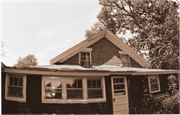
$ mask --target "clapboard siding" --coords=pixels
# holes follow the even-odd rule
[[[131,67],[143,68],[142,67],[142,66],[133,59],[130,57],[130,61]]]
[[[41,82],[42,76],[38,75],[27,75],[27,88],[26,92],[27,100],[25,103],[15,102],[17,101],[11,101],[5,100],[4,95],[4,91],[5,87],[4,82],[5,84],[5,73],[3,73],[2,78],[2,113],[5,114],[40,114],[45,113],[49,114],[53,113],[60,114],[96,114],[94,113],[103,114],[113,114],[112,109],[111,90],[110,77],[105,77],[105,83],[107,84],[106,88],[107,100],[106,102],[93,103],[77,104],[47,104],[41,103]]]
[[[39,75],[27,75],[27,90],[26,95],[27,93],[26,98],[27,96],[27,102],[30,103],[41,103],[41,76]]]
[[[109,39],[103,38],[87,48],[92,48],[91,56],[92,58],[92,66],[103,65],[121,65],[122,63],[120,57],[119,51],[123,51],[120,49],[108,40]],[[79,57],[78,52],[77,54],[66,60],[65,62],[61,63],[57,63],[55,64],[71,65],[79,65]],[[137,63],[134,59],[130,58],[131,67],[137,67],[142,68],[142,66]]]

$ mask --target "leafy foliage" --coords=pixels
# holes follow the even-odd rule
[[[28,56],[23,57],[25,58],[19,57],[17,64],[16,64],[13,66],[19,67],[23,67],[34,66],[38,64],[37,59],[38,58],[34,58],[36,57],[32,54],[28,54]]]
[[[163,0],[99,0],[99,4],[103,6],[100,12],[97,17],[99,21],[91,28],[93,30],[86,30],[86,36],[88,37],[95,34],[104,29],[108,29],[113,33],[117,35],[122,33],[125,34],[128,29],[134,36],[128,40],[127,44],[131,47],[137,52],[144,56],[148,56],[148,60],[151,64],[151,68],[175,69],[179,68],[179,30],[179,14],[178,16],[179,2],[177,1]],[[141,52],[146,50],[146,53]]]
[[[175,92],[175,91],[177,84],[177,80],[175,76],[174,75],[170,75],[167,79],[168,80],[168,84],[169,88],[167,89],[172,89],[173,87],[173,91],[170,93],[174,93],[169,97],[168,95],[165,95],[160,98],[155,98],[151,93],[150,95],[148,85],[147,80],[148,82],[147,77],[144,77],[142,80],[144,84],[143,87],[144,91],[144,95],[141,103],[139,102],[132,103],[130,107],[131,107],[131,112],[135,114],[178,114],[179,112],[179,97],[180,97],[179,93]]]
[[[169,85],[168,91],[170,95],[171,97],[171,95],[175,95],[175,91],[178,87],[177,86],[177,79],[174,75],[170,75],[170,77],[169,75],[167,79],[168,81],[168,87]]]

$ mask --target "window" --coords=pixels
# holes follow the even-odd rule
[[[45,98],[48,99],[62,99],[62,87],[61,89],[62,79],[61,78],[57,79],[48,79],[48,77],[45,81]]]
[[[122,51],[119,51],[120,57],[122,62],[122,66],[127,67],[131,67],[130,60],[130,59],[129,55],[128,55]]]
[[[152,76],[148,76],[149,88],[150,93],[153,93],[161,91],[160,90],[159,76],[158,75],[154,75]]]
[[[83,97],[82,81],[82,79],[77,79],[69,78],[64,79],[66,80],[67,90],[67,99],[74,99],[72,98],[78,99],[82,99]]]
[[[14,74],[6,74],[6,79],[5,94],[5,98],[6,100],[19,101],[25,102],[26,100],[26,75]]]
[[[88,88],[87,86],[88,90],[88,98],[102,98],[103,97],[102,93],[102,89],[101,80],[89,80],[88,78],[87,83]]]
[[[114,91],[114,95],[117,96],[122,95],[126,95],[125,88],[125,78],[115,78],[113,79]]]
[[[86,102],[84,103],[91,102],[99,102],[106,101],[105,88],[104,78],[103,77],[99,77],[95,78],[91,77],[91,79],[84,77],[59,77],[43,76],[42,79],[42,102],[45,103],[81,103]]]
[[[87,48],[83,50],[79,53],[79,63],[82,67],[89,68],[91,67],[91,62],[92,64],[91,58],[91,54],[92,48]]]
[[[90,52],[81,52],[80,55],[81,53],[80,58],[80,65],[86,68],[90,68]]]
[[[121,58],[122,64],[124,67],[131,67],[130,63],[130,59],[128,55],[126,54],[121,54]]]

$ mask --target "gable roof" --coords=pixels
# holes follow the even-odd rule
[[[142,57],[136,52],[132,49],[126,44],[122,41],[115,35],[108,30],[103,30],[105,31],[102,31],[95,35],[91,37],[90,37],[83,41],[71,48],[67,50],[61,54],[50,60],[50,64],[54,64],[58,62],[62,63],[79,52],[84,49],[88,47],[94,43],[105,37],[107,39],[120,49],[125,53],[127,54],[138,63],[143,67],[145,68],[149,68],[150,66],[150,64]]]

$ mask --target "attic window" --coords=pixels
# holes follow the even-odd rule
[[[130,60],[129,54],[128,56],[126,53],[125,53],[121,51],[119,51],[120,56],[122,63],[123,66],[126,67],[131,67]]]
[[[79,54],[79,63],[82,67],[89,68],[91,67],[91,53],[92,49],[90,48],[86,48],[88,49],[82,50]]]

